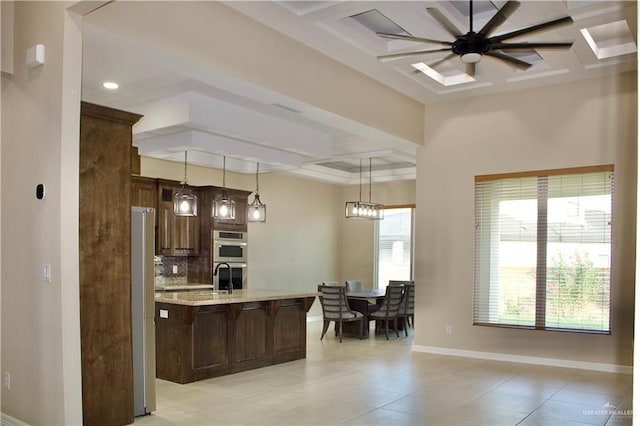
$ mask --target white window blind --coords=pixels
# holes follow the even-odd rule
[[[375,240],[374,285],[378,288],[384,289],[390,280],[413,280],[414,212],[414,207],[401,207],[385,206],[385,215],[384,219],[376,222]]]
[[[613,166],[599,166],[587,168],[557,170],[476,177],[476,225],[474,267],[474,324],[607,333],[610,329],[611,224],[613,193]]]

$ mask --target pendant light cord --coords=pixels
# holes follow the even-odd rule
[[[226,156],[223,156],[223,188],[226,188]]]
[[[184,169],[184,178],[183,185],[187,186],[187,151],[185,151]]]
[[[372,178],[371,173],[372,169],[371,167],[372,161],[370,157],[369,159],[369,203],[371,203],[371,192]]]
[[[260,163],[258,161],[256,168],[256,189],[255,194],[258,195],[259,193],[259,185],[258,181],[259,167]]]
[[[360,167],[359,180],[359,201],[362,201],[362,159],[360,159],[360,164],[359,169]]]

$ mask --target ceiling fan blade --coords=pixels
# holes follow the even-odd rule
[[[428,50],[409,52],[399,53],[384,55],[377,56],[378,59],[393,58],[405,57],[410,56],[415,56],[427,54],[436,52],[449,51],[451,50],[448,48],[441,48],[443,49]]]
[[[450,34],[454,37],[459,37],[464,34],[452,23],[436,8],[426,8],[427,13],[428,13]]]
[[[508,19],[517,9],[520,5],[519,1],[510,0],[501,7],[496,13],[485,25],[478,33],[478,34],[486,37],[492,32],[494,31]]]
[[[508,63],[514,67],[523,70],[530,68],[532,64],[521,60],[514,57],[503,54],[499,52],[491,51],[485,54],[485,56],[492,57],[503,61]]]
[[[472,77],[475,76],[476,63],[466,63],[465,66],[465,70],[466,74]]]
[[[447,61],[453,57],[458,56],[457,54],[453,53],[450,54],[439,60],[429,64],[427,65],[431,68],[435,68],[438,65]]]
[[[556,42],[558,43],[550,42],[539,42],[541,43],[535,42],[531,43],[525,42],[520,43],[496,43],[491,45],[491,49],[502,50],[506,50],[515,49],[519,50],[526,49],[566,49],[572,46],[573,42]]]
[[[443,41],[411,36],[402,35],[389,33],[378,32],[375,34],[383,38],[396,39],[410,41],[420,42],[431,43],[446,45],[452,45],[454,42]]]
[[[573,23],[573,19],[570,17],[564,17],[555,20],[535,25],[518,30],[508,33],[491,37],[488,40],[491,42],[500,42],[507,39],[530,33],[544,31],[552,28],[553,27],[565,25]]]

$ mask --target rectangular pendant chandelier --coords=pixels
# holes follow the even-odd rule
[[[384,205],[371,202],[371,158],[369,158],[369,202],[362,201],[362,160],[360,160],[360,195],[358,201],[350,201],[345,204],[345,218],[354,218],[374,220],[382,220],[384,217]]]
[[[345,208],[345,218],[358,218],[374,220],[380,220],[384,218],[384,205],[379,204],[360,201],[352,201],[346,203]]]

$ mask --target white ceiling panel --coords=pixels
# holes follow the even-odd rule
[[[143,114],[144,118],[135,128],[135,142],[143,155],[182,162],[185,149],[195,152],[189,155],[189,163],[221,168],[221,156],[227,156],[227,169],[252,174],[258,160],[262,171],[277,171],[344,184],[358,184],[360,159],[372,158],[372,180],[415,179],[415,143],[354,120],[205,65],[185,61],[182,56],[136,38],[132,39],[118,33],[117,13],[111,21],[103,19],[104,9],[118,10],[123,2],[114,2],[85,17],[82,100]],[[573,19],[573,24],[526,34],[507,41],[512,42],[574,42],[570,49],[524,49],[512,55],[533,65],[524,72],[498,59],[482,57],[472,78],[465,74],[466,68],[458,55],[446,58],[451,52],[436,52],[380,60],[378,56],[394,53],[439,49],[449,45],[382,38],[375,34],[376,29],[415,37],[451,42],[455,39],[426,8],[434,8],[465,35],[472,23],[477,32],[507,1],[474,1],[473,24],[469,16],[469,3],[462,1],[228,1],[225,5],[256,21],[256,25],[265,25],[425,105],[488,94],[541,86],[635,70],[637,50],[637,3],[633,1],[521,1],[511,16],[490,35],[499,35],[567,16]],[[100,86],[106,80],[118,81],[120,89],[108,92]],[[420,72],[413,65],[420,62],[435,72]],[[234,35],[229,33],[229,39],[211,41],[232,44]],[[153,19],[153,2],[149,2],[149,17]],[[175,44],[180,43],[180,34],[176,34]],[[269,64],[254,65],[268,69]]]

